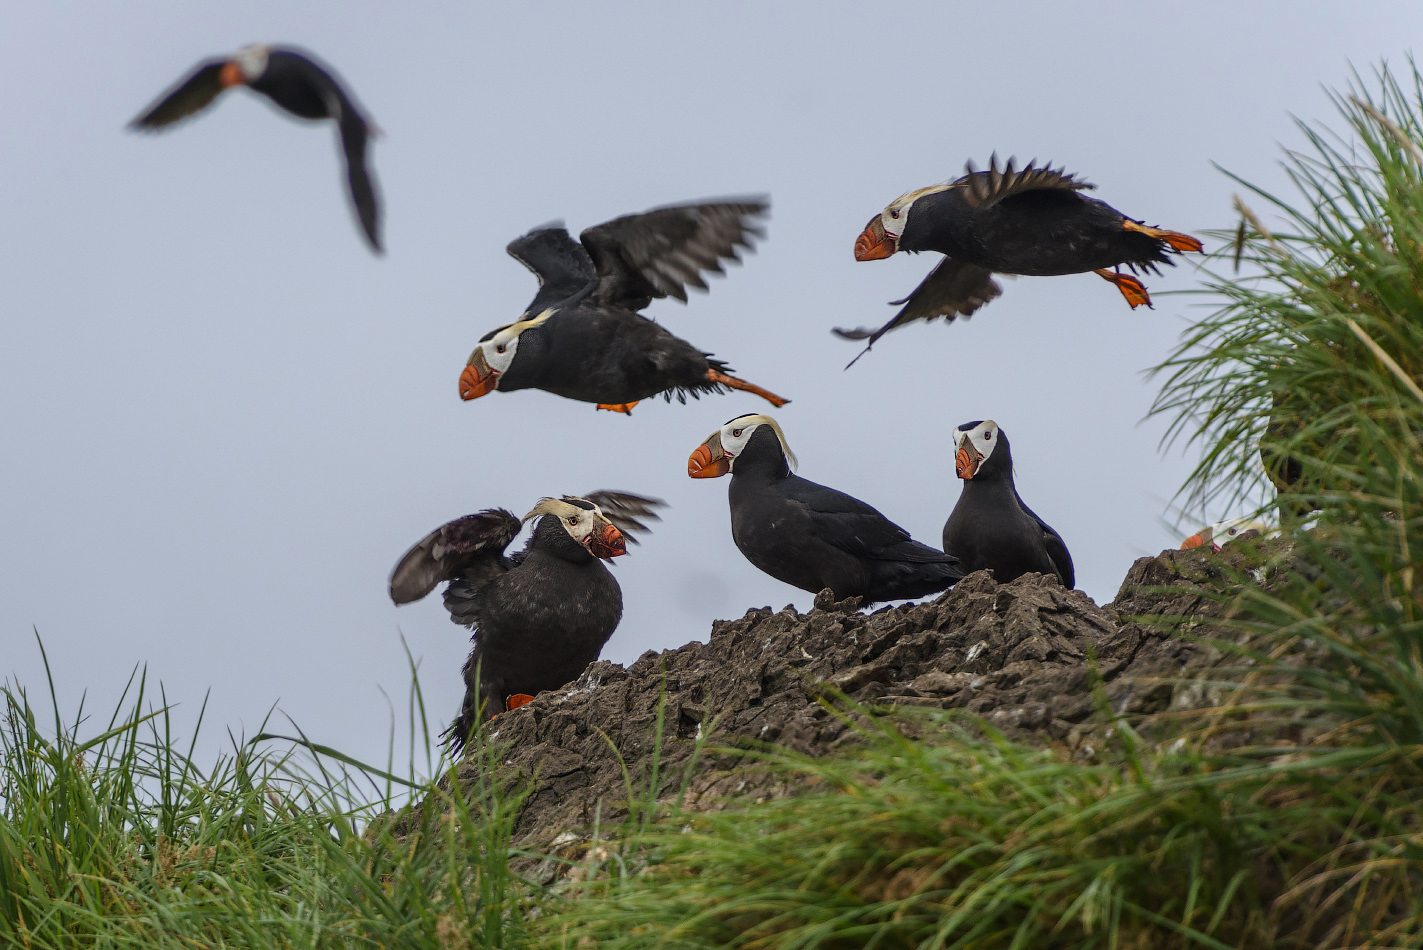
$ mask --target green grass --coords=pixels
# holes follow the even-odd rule
[[[1203,292],[1216,306],[1156,370],[1163,383],[1155,411],[1171,421],[1170,436],[1202,452],[1180,498],[1190,513],[1280,509],[1287,543],[1262,546],[1256,571],[1240,569],[1213,626],[1194,629],[1236,656],[1235,668],[1219,671],[1222,706],[1177,716],[1170,741],[1146,742],[1130,723],[1105,716],[1094,760],[1014,744],[972,720],[938,712],[931,743],[906,739],[893,721],[844,710],[863,741],[836,756],[814,761],[768,748],[745,754],[795,778],[804,795],[700,815],[655,803],[661,776],[627,777],[630,819],[601,835],[562,882],[548,887],[520,878],[509,840],[522,793],[495,782],[497,751],[477,737],[463,790],[446,764],[435,783],[364,766],[321,746],[242,743],[204,770],[175,741],[162,696],[152,709],[141,678],[102,729],[35,710],[20,687],[7,689],[0,738],[0,946],[70,947],[756,948],[928,948],[1423,947],[1423,621],[1418,554],[1423,532],[1423,79],[1411,68],[1405,84],[1385,70],[1336,98],[1345,133],[1302,125],[1305,147],[1284,157],[1297,194],[1288,200],[1242,183],[1241,220],[1209,263]],[[1260,461],[1296,460],[1301,478],[1276,492]],[[416,689],[411,723],[424,721]]]

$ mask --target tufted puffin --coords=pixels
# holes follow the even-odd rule
[[[860,595],[865,605],[880,601],[914,598],[943,591],[963,577],[956,558],[912,540],[909,534],[874,508],[850,496],[792,474],[795,459],[777,422],[764,414],[749,414],[732,419],[691,453],[687,473],[694,478],[710,478],[732,473],[729,494],[733,541],[751,563],[777,580],[814,594],[829,588],[838,600]]]
[[[1179,548],[1185,550],[1209,545],[1213,552],[1219,552],[1224,545],[1244,537],[1253,532],[1253,536],[1265,537],[1274,534],[1276,530],[1261,522],[1247,519],[1231,519],[1207,527],[1185,539]]]
[[[1133,309],[1151,300],[1139,279],[1116,271],[1120,267],[1156,273],[1158,264],[1172,264],[1169,253],[1202,250],[1201,242],[1186,234],[1147,226],[1080,192],[1094,186],[1071,175],[1031,162],[1017,171],[1011,158],[1001,171],[993,157],[988,171],[976,171],[970,162],[965,176],[953,182],[916,189],[899,197],[869,222],[854,244],[857,261],[881,260],[899,251],[935,251],[947,255],[910,296],[893,303],[905,307],[880,329],[835,330],[836,335],[853,340],[868,339],[867,349],[885,333],[914,320],[968,316],[1002,293],[992,274],[1047,276],[1094,272],[1116,285]]]
[[[366,119],[328,68],[318,65],[309,54],[296,49],[263,45],[248,45],[230,57],[212,59],[199,64],[194,71],[129,124],[132,130],[157,131],[204,110],[228,87],[243,85],[264,95],[288,113],[306,120],[334,119],[337,126],[345,158],[350,193],[362,230],[373,251],[381,252],[378,197],[367,167],[367,141],[378,130]]]
[[[945,525],[942,538],[945,551],[957,556],[966,572],[991,568],[998,583],[1007,583],[1028,572],[1055,574],[1064,587],[1073,588],[1075,577],[1072,559],[1060,535],[1025,505],[1015,489],[1010,446],[1006,435],[993,420],[968,422],[954,429],[957,475],[964,483],[960,497]]]
[[[460,398],[472,401],[491,392],[535,388],[625,414],[639,401],[661,393],[667,400],[737,389],[755,393],[778,407],[789,401],[730,374],[730,368],[638,313],[655,299],[671,296],[686,303],[686,284],[706,291],[700,271],[722,272],[721,260],[738,260],[737,247],[751,248],[752,237],[763,234],[751,221],[769,209],[762,199],[737,199],[665,207],[612,220],[583,231],[576,243],[561,225],[536,229],[508,244],[507,252],[536,275],[540,288],[520,319],[483,335],[460,376]]]
[[[442,581],[449,581],[443,600],[454,622],[474,629],[474,647],[463,669],[467,689],[459,715],[443,737],[458,752],[478,722],[525,703],[540,691],[555,689],[577,678],[598,655],[620,621],[623,595],[617,582],[601,561],[624,554],[632,532],[649,530],[641,519],[659,520],[655,510],[664,502],[628,493],[600,491],[581,497],[544,498],[521,520],[505,509],[490,509],[449,522],[428,535],[401,558],[390,578],[390,597],[398,605],[422,599]],[[503,552],[525,523],[537,518],[531,539],[522,551],[506,557]]]

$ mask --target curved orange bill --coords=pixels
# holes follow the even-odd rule
[[[489,367],[481,350],[476,349],[461,374],[459,382],[460,398],[466,401],[472,400],[487,394],[496,388],[498,373]]]
[[[967,480],[972,479],[976,473],[983,457],[966,439],[956,453],[955,459],[956,463],[956,472],[959,478]]]
[[[1179,549],[1186,550],[1209,545],[1215,551],[1219,551],[1219,546],[1213,543],[1213,532],[1208,528],[1184,539]]]
[[[611,524],[606,524],[599,535],[590,537],[588,546],[591,553],[600,558],[608,559],[626,554],[626,545],[624,537],[617,527]]]
[[[888,258],[896,252],[896,239],[885,232],[880,215],[876,215],[865,228],[855,242],[854,251],[856,261],[868,261]]]
[[[720,443],[720,433],[716,432],[695,449],[688,459],[688,476],[694,478],[714,478],[728,474],[731,469],[730,459],[726,457]]]
[[[506,697],[505,702],[506,711],[511,711],[521,707],[533,701],[534,696],[522,693],[517,693]]]
[[[245,78],[240,65],[234,61],[229,61],[222,66],[219,72],[219,86],[224,89],[234,86],[245,84]]]

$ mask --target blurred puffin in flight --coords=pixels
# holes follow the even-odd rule
[[[577,678],[597,656],[617,626],[623,610],[620,586],[602,562],[624,554],[632,532],[648,530],[642,519],[659,520],[655,511],[663,502],[633,494],[599,490],[582,497],[544,498],[521,520],[505,509],[490,509],[449,522],[428,535],[400,559],[390,579],[390,596],[397,605],[418,601],[447,580],[443,601],[454,622],[474,629],[474,647],[463,669],[467,689],[459,715],[443,736],[456,751],[462,748],[475,725],[501,712],[526,704],[540,691],[556,689]],[[503,552],[527,521],[536,519],[533,534],[523,550],[508,557]]]
[[[1055,575],[1063,586],[1071,590],[1075,583],[1074,564],[1062,538],[1023,502],[1014,485],[1010,446],[1006,435],[993,420],[967,422],[953,430],[957,476],[963,480],[962,492],[945,525],[942,538],[945,551],[958,557],[966,573],[991,568],[998,583],[1007,583],[1029,572]]]
[[[688,462],[688,475],[696,479],[732,475],[728,493],[734,542],[751,564],[778,580],[813,594],[829,588],[838,600],[858,595],[864,603],[921,597],[946,590],[964,575],[954,557],[912,540],[909,534],[874,508],[846,494],[799,477],[790,470],[795,460],[778,423],[767,415],[749,414],[732,419],[693,451]]]
[[[583,231],[576,243],[562,225],[536,229],[508,244],[507,252],[536,275],[540,288],[520,319],[483,335],[460,376],[460,398],[470,401],[492,392],[534,388],[627,414],[638,401],[661,393],[667,400],[734,389],[755,393],[778,407],[789,401],[730,374],[730,368],[638,313],[655,299],[671,296],[686,303],[686,285],[707,290],[701,271],[722,272],[721,260],[738,260],[737,247],[752,248],[752,238],[763,234],[752,222],[769,208],[762,199],[738,199],[669,206],[618,218]]]
[[[374,251],[381,252],[379,203],[367,163],[367,140],[379,131],[358,109],[352,99],[328,68],[318,64],[308,53],[292,48],[253,44],[239,49],[233,56],[207,60],[129,124],[131,129],[154,132],[203,111],[226,89],[240,85],[262,94],[290,115],[309,120],[334,119],[340,135],[345,160],[350,194],[364,235]]]
[[[900,251],[936,251],[946,256],[909,296],[893,303],[905,305],[895,317],[879,329],[834,330],[837,335],[850,340],[868,340],[866,352],[884,333],[918,319],[966,317],[1002,293],[992,274],[1048,276],[1093,272],[1116,285],[1132,308],[1151,302],[1144,285],[1135,277],[1118,272],[1119,266],[1157,274],[1157,264],[1172,264],[1170,252],[1202,251],[1202,242],[1186,234],[1148,226],[1081,192],[1094,186],[1060,170],[1029,164],[1017,171],[1011,158],[1001,171],[993,157],[988,171],[977,171],[969,162],[966,175],[956,181],[908,191],[871,220],[854,244],[856,261],[882,260]]]

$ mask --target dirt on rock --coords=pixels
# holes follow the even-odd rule
[[[1091,757],[1093,729],[1103,720],[1092,686],[1098,681],[1113,714],[1137,717],[1211,701],[1203,671],[1221,661],[1221,652],[1187,635],[1201,621],[1220,614],[1247,549],[1171,551],[1135,562],[1114,602],[1099,607],[1082,592],[1063,589],[1054,577],[1032,574],[1000,586],[987,571],[975,573],[933,601],[861,613],[855,600],[834,603],[829,591],[820,593],[811,612],[755,608],[736,621],[714,621],[709,641],[642,656],[629,667],[598,660],[576,681],[497,718],[490,736],[502,753],[501,772],[532,783],[515,831],[516,845],[539,848],[581,840],[595,821],[606,827],[627,815],[629,778],[634,796],[647,795],[660,705],[664,716],[656,795],[695,809],[717,808],[732,799],[794,793],[783,778],[714,749],[761,741],[818,757],[855,734],[823,704],[824,696],[842,694],[863,705],[963,707],[1014,738],[1061,745],[1079,757]],[[460,766],[460,782],[474,782],[485,762],[473,755]],[[706,748],[686,774],[700,738]]]

